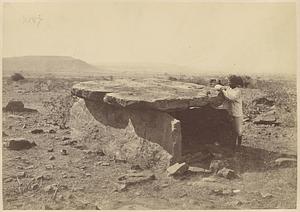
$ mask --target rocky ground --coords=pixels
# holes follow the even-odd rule
[[[3,103],[4,107],[10,100],[22,101],[27,109],[33,109],[19,112],[3,111],[3,140],[2,157],[3,197],[4,209],[249,209],[282,208],[295,208],[297,195],[296,142],[296,95],[295,82],[266,82],[256,89],[245,89],[245,120],[244,125],[245,133],[243,146],[239,152],[232,154],[218,146],[207,146],[211,158],[207,161],[188,161],[179,175],[168,176],[168,172],[158,172],[154,170],[141,170],[138,165],[134,165],[107,156],[98,148],[97,144],[80,142],[70,139],[70,131],[67,124],[68,118],[68,110],[75,100],[69,95],[71,86],[80,80],[76,79],[51,79],[30,79],[20,82],[13,82],[8,79],[3,79]],[[28,149],[14,150],[6,144],[11,138],[22,138],[37,145],[28,144]],[[268,116],[269,124],[255,124],[255,118],[269,110],[276,110],[276,120]],[[261,95],[274,100],[274,104],[268,105],[265,100],[261,105],[253,102]],[[217,173],[224,167],[232,170],[232,175]],[[204,165],[202,170],[190,168],[200,162]]]

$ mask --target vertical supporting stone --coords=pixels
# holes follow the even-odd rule
[[[172,134],[171,134],[173,142],[173,154],[172,152],[173,157],[171,163],[172,164],[177,163],[175,162],[181,161],[182,155],[182,141],[181,128],[181,124],[179,120],[175,119],[171,121],[172,129]]]

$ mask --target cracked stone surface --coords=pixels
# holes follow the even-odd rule
[[[218,97],[218,93],[212,89],[208,87],[191,83],[186,83],[161,79],[142,79],[138,80],[118,79],[116,80],[108,81],[91,81],[79,83],[73,86],[72,91],[73,95],[86,99],[94,101],[103,101],[109,104],[129,108],[134,108],[153,109],[163,111],[170,111],[187,109],[190,107],[198,107],[206,105]]]

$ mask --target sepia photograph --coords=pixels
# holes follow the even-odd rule
[[[1,148],[2,164],[2,209],[7,210],[228,210],[297,209],[297,47],[299,36],[297,32],[297,9],[299,1],[245,1],[147,0],[142,1],[126,0],[87,0],[5,1],[1,3],[2,41],[2,142]]]

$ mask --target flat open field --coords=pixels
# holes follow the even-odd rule
[[[125,161],[120,161],[103,154],[96,144],[84,142],[75,145],[68,143],[70,135],[70,130],[67,123],[69,109],[76,100],[70,94],[71,86],[77,82],[89,79],[33,78],[15,82],[7,78],[3,78],[3,107],[11,100],[21,100],[27,108],[35,109],[39,112],[3,112],[3,141],[13,138],[22,137],[34,142],[38,145],[32,148],[18,151],[2,148],[2,157],[3,197],[4,209],[137,209],[239,209],[296,208],[297,190],[297,171],[296,164],[274,165],[277,158],[297,158],[296,109],[296,82],[291,80],[262,80],[252,88],[243,89],[245,109],[245,113],[250,120],[244,122],[244,137],[243,146],[240,151],[232,155],[219,154],[223,152],[215,148],[222,160],[228,162],[228,167],[234,170],[239,176],[234,179],[227,179],[210,174],[196,173],[188,173],[178,177],[169,177],[164,173],[154,171],[155,179],[131,185],[125,189],[119,189],[118,179],[123,175],[131,172],[135,168]],[[262,95],[273,99],[280,124],[272,125],[254,124],[252,120],[260,113],[265,111],[270,106],[262,104],[256,106],[252,101]],[[33,129],[42,129],[44,133],[32,134]],[[66,155],[61,154],[62,149],[67,151]]]

